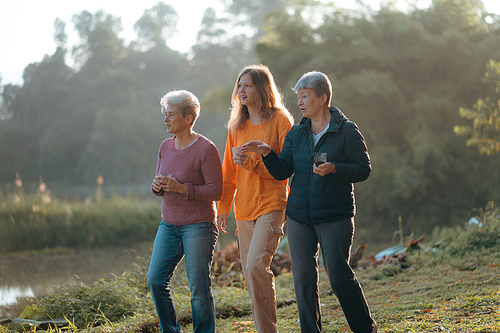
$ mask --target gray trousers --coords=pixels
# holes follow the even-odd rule
[[[318,262],[319,248],[321,247],[323,260],[330,284],[339,301],[349,325],[352,331],[358,333],[370,333],[375,325],[362,289],[355,275],[348,263],[354,234],[354,218],[349,218],[338,221],[312,224],[300,223],[288,218],[287,220],[288,236],[294,284],[298,307],[301,332],[306,333],[312,333],[321,332],[321,313],[318,287],[319,279],[319,266]]]

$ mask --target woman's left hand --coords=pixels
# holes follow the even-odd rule
[[[160,176],[156,176],[153,181],[152,186],[153,190],[157,193],[160,193],[163,189],[162,178]]]
[[[314,164],[313,165],[313,173],[317,174],[321,176],[324,176],[331,173],[333,174],[337,172],[336,171],[335,164],[334,164],[330,162],[327,162],[317,166]]]
[[[241,166],[242,165],[243,165],[248,157],[248,155],[244,153],[235,153],[237,154],[233,154],[233,163]]]
[[[165,177],[164,182],[163,189],[165,192],[176,193],[180,193],[184,195],[186,195],[187,191],[186,186],[178,181],[178,180],[172,177]]]

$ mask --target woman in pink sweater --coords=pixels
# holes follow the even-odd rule
[[[161,222],[156,236],[147,278],[148,286],[156,307],[162,332],[181,332],[181,328],[176,316],[169,285],[178,263],[184,256],[186,271],[190,288],[194,332],[215,332],[215,308],[210,275],[214,250],[218,235],[216,223],[216,201],[220,199],[222,192],[222,176],[221,161],[216,146],[205,137],[193,131],[193,126],[199,114],[200,104],[195,95],[187,91],[171,91],[161,99],[160,103],[165,116],[165,123],[168,132],[175,135],[171,138],[164,140],[160,146],[155,177],[152,184],[152,190],[155,195],[163,197],[162,206]]]

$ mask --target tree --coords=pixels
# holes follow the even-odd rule
[[[45,56],[42,62],[28,65],[25,69],[23,75],[24,83],[23,87],[8,85],[4,88],[3,96],[4,100],[3,104],[11,118],[3,121],[4,125],[17,129],[16,134],[10,131],[0,133],[4,135],[9,134],[17,139],[12,146],[8,147],[5,154],[14,157],[5,159],[10,162],[23,161],[22,165],[18,171],[28,170],[29,178],[37,179],[39,175],[45,174],[46,168],[51,162],[46,159],[46,153],[52,142],[46,140],[46,135],[51,132],[58,122],[67,117],[67,95],[69,91],[68,82],[73,74],[72,69],[67,66],[64,59],[65,50],[59,47],[52,56]]]
[[[185,82],[192,90],[197,95],[201,96],[207,91],[221,86],[230,85],[235,75],[250,58],[253,58],[253,54],[248,48],[241,44],[237,37],[231,36],[231,22],[226,18],[218,16],[217,12],[212,8],[208,8],[204,11],[200,29],[197,35],[197,43],[192,48],[192,55],[189,62],[190,66],[189,71],[186,73]]]
[[[357,202],[360,206],[357,222],[362,231],[366,226],[383,228],[391,222],[397,225],[398,216],[402,216],[407,226],[416,232],[430,231],[434,225],[449,225],[457,222],[473,207],[484,206],[487,201],[500,197],[497,185],[500,179],[500,159],[477,158],[453,133],[453,126],[461,119],[456,111],[461,104],[477,100],[484,88],[480,81],[483,64],[491,57],[500,58],[499,18],[485,15],[482,3],[474,1],[435,0],[428,9],[415,8],[407,12],[399,11],[390,6],[384,6],[379,10],[350,11],[313,1],[297,1],[293,6],[269,16],[266,25],[267,34],[260,39],[257,49],[259,60],[268,65],[285,93],[286,104],[299,116],[293,92],[289,90],[305,71],[318,70],[330,75],[334,88],[333,103],[341,108],[349,119],[355,121],[366,138],[374,169],[368,181],[356,185]]]
[[[233,16],[238,23],[238,26],[245,26],[254,32],[254,36],[260,37],[263,32],[260,28],[266,17],[270,13],[283,10],[288,5],[294,1],[286,0],[222,0],[225,5],[226,11]]]
[[[84,10],[81,14],[74,15],[72,19],[82,43],[73,48],[72,52],[77,68],[86,71],[92,70],[94,74],[108,67],[114,66],[122,58],[124,49],[122,40],[117,37],[122,28],[121,18],[114,17],[101,11],[94,14]],[[82,67],[86,64],[86,68]]]
[[[53,36],[56,43],[57,47],[64,48],[62,49],[66,48],[66,45],[68,37],[66,33],[65,32],[66,23],[60,19],[56,18],[54,25],[55,30]]]
[[[3,100],[3,91],[4,89],[1,84],[2,80],[2,77],[0,73],[0,121],[8,119],[10,119],[12,116],[11,112],[10,114],[9,112],[4,105]]]
[[[141,181],[150,180],[154,175],[159,144],[165,137],[165,129],[159,107],[151,101],[146,104],[132,88],[128,93],[131,97],[111,107],[104,105],[96,112],[94,129],[85,148],[81,153],[75,173],[86,182],[92,182],[98,175],[102,175],[107,182],[120,185]],[[119,82],[120,78],[116,77],[115,83]],[[119,88],[116,93],[121,93]]]
[[[121,27],[120,19],[100,12],[94,14],[83,12],[74,18],[81,40],[75,49],[76,65],[71,69],[64,63],[65,37],[63,22],[55,22],[56,53],[26,67],[23,86],[11,85],[4,86],[0,129],[0,180],[11,180],[18,170],[24,179],[36,180],[41,175],[48,181],[93,182],[98,174],[103,174],[108,182],[135,181],[150,177],[159,144],[166,135],[158,106],[159,98],[169,90],[183,88],[193,91],[201,99],[202,111],[195,128],[223,148],[227,132],[224,126],[229,114],[230,97],[236,76],[243,66],[256,62],[268,64],[283,92],[287,106],[299,121],[301,114],[296,105],[296,96],[290,89],[304,72],[317,69],[329,75],[334,87],[333,103],[341,108],[348,118],[356,122],[366,139],[373,165],[373,172],[368,180],[356,185],[356,200],[360,208],[357,215],[357,237],[363,237],[363,230],[378,228],[389,231],[377,237],[389,237],[400,216],[412,232],[429,231],[433,226],[460,223],[472,207],[484,207],[489,200],[500,200],[500,154],[481,154],[466,146],[467,137],[454,135],[454,125],[471,125],[456,112],[462,105],[473,105],[481,96],[484,109],[499,109],[493,101],[499,73],[491,70],[485,80],[493,80],[494,84],[481,82],[485,64],[491,59],[500,60],[500,17],[484,12],[481,2],[464,0],[434,0],[429,8],[416,8],[403,12],[387,5],[376,11],[372,9],[348,10],[317,0],[234,0],[223,14],[210,9],[205,12],[196,44],[187,55],[171,50],[165,41],[171,28],[160,30],[164,23],[174,24],[147,10],[151,20],[143,21],[143,37],[127,46],[118,37]],[[498,113],[484,115],[484,121],[494,127]]]
[[[460,116],[469,120],[473,120],[472,126],[462,126],[458,125],[453,128],[457,135],[468,136],[467,146],[477,146],[481,154],[484,153],[488,155],[500,152],[500,97],[496,102],[490,100],[490,97],[484,97],[477,100],[472,109],[468,109],[461,107],[459,110]],[[487,70],[483,81],[487,84],[494,87],[496,93],[500,93],[500,63],[491,59],[487,66]]]
[[[158,45],[164,45],[169,37],[172,37],[177,31],[178,15],[171,5],[167,5],[160,1],[154,6],[151,9],[145,10],[143,15],[134,25],[134,29],[139,37],[137,43],[144,51]]]
[[[197,92],[202,91],[206,85],[218,87],[222,85],[231,84],[239,72],[245,66],[257,62],[254,50],[258,41],[265,32],[263,25],[265,18],[275,12],[284,10],[290,0],[237,0],[233,1],[223,0],[225,7],[224,13],[218,13],[214,8],[208,8],[204,12],[200,30],[197,35],[197,43],[192,48],[191,70],[187,80],[190,85],[194,85]]]

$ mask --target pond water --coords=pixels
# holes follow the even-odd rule
[[[15,303],[18,297],[35,297],[39,298],[56,291],[55,286],[62,285],[69,282],[76,281],[89,285],[102,278],[108,280],[120,275],[127,270],[132,270],[134,262],[138,262],[138,256],[145,256],[150,250],[152,243],[136,248],[119,248],[103,249],[69,250],[63,253],[12,254],[0,257],[0,307]]]

